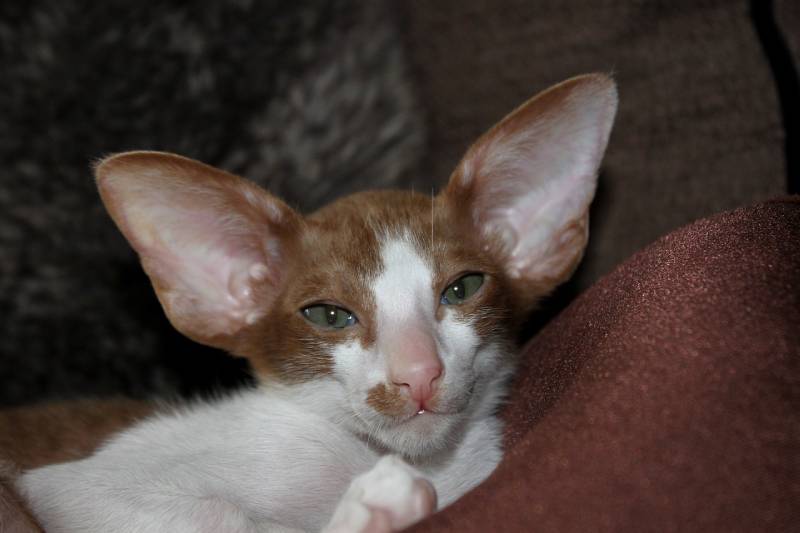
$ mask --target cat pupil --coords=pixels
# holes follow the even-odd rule
[[[332,326],[336,324],[337,314],[337,308],[334,306],[328,305],[325,310],[326,312],[326,320],[328,324]]]
[[[452,285],[453,292],[457,299],[463,299],[465,291],[464,282],[460,280]]]

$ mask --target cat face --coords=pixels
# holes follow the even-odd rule
[[[492,128],[472,146],[454,172],[445,190],[433,198],[406,192],[368,192],[346,197],[306,217],[251,183],[198,162],[171,154],[135,152],[111,156],[96,168],[99,191],[112,217],[138,253],[171,323],[189,337],[249,359],[260,376],[287,384],[333,382],[343,408],[338,417],[346,425],[407,456],[429,453],[445,446],[475,409],[485,408],[486,398],[497,397],[511,365],[510,332],[536,300],[570,275],[581,257],[588,234],[588,209],[616,108],[616,92],[612,80],[601,74],[570,79],[533,98]]]
[[[338,385],[348,412],[343,415],[355,430],[367,434],[393,449],[413,454],[440,448],[468,414],[479,406],[490,382],[501,382],[511,367],[513,351],[509,342],[517,305],[500,264],[489,251],[482,248],[448,201],[407,192],[369,192],[342,199],[308,218],[287,266],[293,273],[271,307],[255,327],[244,351],[259,373],[293,383],[329,377]]]

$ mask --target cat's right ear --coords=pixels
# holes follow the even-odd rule
[[[259,320],[270,306],[284,277],[287,248],[301,224],[301,217],[285,204],[250,182],[199,162],[172,154],[156,152],[130,152],[112,156],[101,161],[95,168],[97,183],[103,202],[114,221],[138,254],[171,323],[181,332],[196,341],[230,351],[236,351],[239,333]]]
[[[472,145],[453,174],[444,195],[456,211],[465,215],[472,231],[481,237],[483,246],[499,256],[508,275],[535,293],[547,292],[570,276],[582,256],[588,236],[588,210],[595,191],[599,166],[608,141],[617,106],[617,91],[612,78],[602,74],[591,74],[570,79],[535,96],[497,124]]]

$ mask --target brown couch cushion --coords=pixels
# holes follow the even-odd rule
[[[660,239],[592,287],[540,333],[524,352],[520,376],[507,409],[506,457],[496,472],[487,482],[446,510],[413,529],[417,532],[556,531],[787,531],[797,518],[800,490],[800,198],[757,205],[702,220]]]

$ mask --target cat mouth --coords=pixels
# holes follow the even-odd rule
[[[458,415],[468,407],[473,390],[474,384],[470,385],[456,395],[448,394],[442,389],[431,397],[420,400],[411,398],[396,388],[389,388],[384,385],[379,385],[372,388],[367,392],[366,404],[370,409],[363,413],[368,418],[373,418],[374,423],[383,424],[388,426],[401,425],[417,420],[428,420],[439,419],[443,420],[447,417]]]
[[[401,427],[409,424],[413,424],[427,420],[432,420],[436,418],[444,417],[452,413],[445,413],[439,410],[432,409],[426,405],[425,408],[419,407],[412,411],[403,413],[398,413],[391,415],[383,414],[384,420],[384,424],[388,424],[388,426]]]
[[[467,407],[473,391],[473,386],[471,385],[464,395],[455,398],[439,395],[433,397],[432,399],[421,402],[411,402],[411,405],[406,406],[407,411],[404,413],[400,413],[395,417],[400,423],[420,418],[418,419],[425,419],[433,417],[443,417],[457,415],[463,412]]]
[[[404,415],[394,417],[398,424],[402,424],[411,421],[421,419],[425,419],[430,418],[436,416],[441,416],[444,414],[429,408],[419,408],[414,412]]]
[[[419,411],[407,416],[398,418],[394,421],[397,428],[411,428],[420,427],[419,424],[425,426],[437,419],[440,419],[448,415],[425,409],[425,410],[420,409]]]
[[[428,406],[424,406],[419,408],[412,413],[404,416],[397,417],[397,422],[401,424],[417,420],[424,420],[449,416],[456,415],[461,411],[459,410],[446,410],[439,408],[434,409]]]

